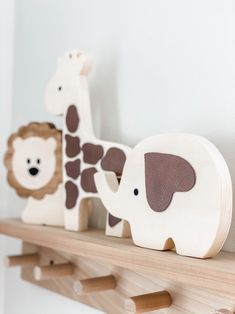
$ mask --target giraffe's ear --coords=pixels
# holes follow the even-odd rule
[[[86,56],[84,61],[81,67],[80,71],[80,75],[82,75],[86,76],[90,73],[92,65],[92,61],[91,58]]]

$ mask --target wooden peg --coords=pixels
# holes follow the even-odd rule
[[[170,294],[166,291],[160,291],[158,292],[142,295],[132,297],[125,302],[125,309],[126,313],[130,314],[139,313],[143,313],[160,309],[170,307],[172,300]]]
[[[41,267],[37,266],[34,268],[34,276],[35,280],[39,281],[46,280],[54,279],[67,276],[71,276],[73,274],[75,266],[71,263],[64,263],[62,264],[45,266]]]
[[[36,266],[39,261],[39,255],[36,253],[32,253],[34,254],[29,254],[10,256],[6,256],[4,262],[6,266],[6,267],[23,266]]]
[[[90,293],[102,291],[115,289],[116,285],[116,280],[114,276],[112,275],[107,275],[109,276],[96,277],[87,279],[79,280],[74,283],[74,288],[75,292],[79,295],[89,294]]]

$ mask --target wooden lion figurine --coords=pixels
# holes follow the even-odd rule
[[[62,155],[62,140],[61,133],[52,123],[38,123],[34,122],[24,126],[20,127],[18,131],[10,136],[8,143],[8,148],[4,158],[4,163],[7,169],[7,178],[9,183],[16,191],[19,196],[24,198],[28,198],[28,202],[22,213],[22,219],[25,223],[38,224],[42,224],[60,226],[64,226],[64,219],[62,195],[62,169],[61,165]]]

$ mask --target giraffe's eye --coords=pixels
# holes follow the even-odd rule
[[[58,91],[61,91],[62,90],[62,86],[59,86],[58,89]]]

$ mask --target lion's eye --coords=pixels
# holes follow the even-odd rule
[[[62,90],[62,86],[59,86],[58,89],[60,92]]]
[[[37,162],[38,165],[39,163],[40,165],[41,161],[38,157]]]
[[[29,159],[27,159],[27,164],[30,164],[31,162],[31,160]]]

